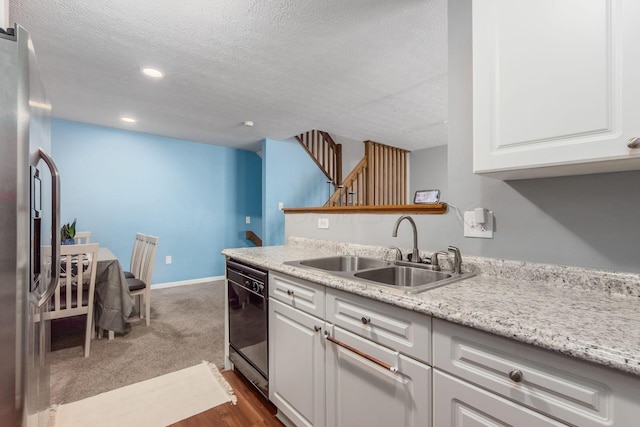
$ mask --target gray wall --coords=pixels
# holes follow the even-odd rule
[[[420,190],[437,189],[441,190],[441,200],[446,201],[448,197],[448,178],[447,174],[448,168],[448,148],[446,144],[441,146],[414,151],[410,152],[410,194],[409,192],[411,202],[416,191]]]
[[[342,174],[343,178],[347,176],[364,157],[364,143],[361,141],[333,134],[330,134],[336,143],[342,145],[342,168],[343,166]]]
[[[397,238],[392,237],[392,232],[395,221],[399,218],[400,214],[373,215],[369,214],[330,214],[286,214],[285,219],[285,237],[295,236],[379,246],[388,246],[393,245],[405,249],[411,248],[413,244],[411,227],[406,221],[400,225]],[[457,223],[454,215],[449,214],[445,215],[412,215],[416,223],[419,234],[418,248],[425,251],[445,250],[448,244],[453,244],[450,230],[454,228],[454,233],[462,234],[462,226]],[[317,229],[317,218],[329,218],[329,229]],[[443,226],[446,222],[448,226]],[[459,229],[455,230],[456,225]]]
[[[449,1],[449,128],[447,193],[443,195],[443,200],[463,210],[477,205],[495,211],[496,225],[494,239],[480,239],[464,238],[461,225],[453,212],[440,216],[414,215],[419,229],[420,247],[428,250],[441,249],[452,243],[459,246],[463,254],[632,272],[640,272],[640,171],[505,182],[472,174],[472,142],[473,138],[472,85],[471,0]],[[411,235],[408,224],[402,224],[398,238],[391,238],[391,230],[398,215],[330,215],[330,230],[317,230],[317,215],[287,215],[285,234],[367,244],[411,246]],[[421,155],[428,156],[428,149],[412,153],[411,178],[419,174]],[[412,181],[412,187],[422,185]]]

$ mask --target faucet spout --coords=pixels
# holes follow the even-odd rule
[[[411,257],[411,261],[416,262],[420,262],[418,246],[417,228],[415,223],[412,217],[407,215],[403,215],[395,222],[392,234],[393,237],[397,237],[397,231],[400,223],[404,220],[408,220],[412,227],[413,233],[413,248]]]
[[[398,261],[402,261],[402,254],[401,249],[395,246],[389,246],[389,249],[397,251],[396,252],[396,254],[395,259]]]

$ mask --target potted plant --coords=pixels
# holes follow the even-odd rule
[[[76,231],[76,219],[74,219],[73,223],[69,223],[65,224],[61,227],[61,245],[68,245],[75,244],[75,239],[74,239]]]

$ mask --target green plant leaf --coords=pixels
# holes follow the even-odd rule
[[[74,220],[70,227],[69,234],[71,239],[75,237],[76,229],[76,220],[74,217]]]
[[[75,237],[76,229],[76,219],[74,219],[73,223],[69,223],[65,224],[61,227],[61,240],[73,239]]]

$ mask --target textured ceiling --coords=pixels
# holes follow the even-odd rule
[[[314,128],[357,140],[369,139],[413,150],[447,143],[447,83],[446,0],[192,0],[181,2],[173,0],[120,0],[98,1],[74,0],[10,0],[10,18],[31,32],[46,88],[53,105],[53,117],[256,151],[262,138],[285,139]],[[154,66],[166,72],[163,80],[153,81],[140,75],[141,66]],[[124,113],[138,118],[137,125],[125,125],[118,120]],[[256,122],[252,129],[241,125],[246,119]]]

